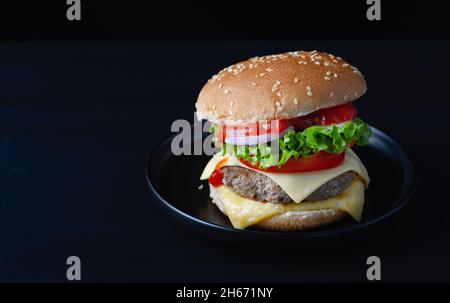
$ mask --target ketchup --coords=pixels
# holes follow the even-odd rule
[[[222,170],[214,170],[214,171],[211,175],[209,179],[209,183],[213,186],[215,187],[219,187],[219,186],[223,185],[222,178],[223,180],[223,173],[220,171]]]
[[[209,179],[209,182],[212,186],[217,187],[223,185],[222,178],[223,180],[223,174],[221,170],[220,169],[226,164],[227,160],[227,158],[226,158],[222,160],[216,165],[215,169],[211,175]]]

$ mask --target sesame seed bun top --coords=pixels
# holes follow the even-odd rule
[[[225,124],[237,124],[252,123],[263,120],[287,119],[305,115],[318,109],[331,107],[353,101],[366,92],[366,83],[360,71],[341,58],[327,53],[314,51],[299,51],[253,58],[230,66],[222,70],[211,78],[204,86],[200,93],[196,105],[198,119],[206,119],[214,123]]]

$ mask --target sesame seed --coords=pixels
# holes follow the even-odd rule
[[[226,89],[228,90],[224,90],[225,95],[226,94],[230,93],[230,90]]]
[[[338,61],[334,59],[332,60],[334,63],[338,63]]]
[[[276,101],[276,104],[279,108],[281,105],[282,104],[278,101]]]
[[[282,106],[278,107],[277,111],[278,110],[279,111],[283,111],[284,108]]]
[[[234,106],[234,102],[232,100],[230,103],[231,108],[232,107]]]
[[[331,71],[327,71],[326,74],[327,76],[331,75]]]
[[[337,78],[338,76],[338,74],[336,73],[334,73],[334,77]]]
[[[282,95],[280,91],[279,90],[276,94],[277,96],[282,97]]]
[[[307,91],[307,95],[309,96],[313,96],[312,92],[311,91]]]
[[[309,62],[305,61],[304,60],[303,65],[305,65]]]
[[[220,83],[219,86],[219,88],[222,88],[223,84],[224,83]]]
[[[263,76],[267,74],[265,73],[260,73],[259,76]]]
[[[343,65],[342,63],[342,67],[348,67],[350,65],[348,63],[344,63]]]
[[[329,66],[330,64],[330,62],[329,61],[325,61],[324,64],[325,66]]]
[[[303,59],[302,61],[298,61],[298,64],[303,64],[304,63]]]
[[[311,86],[307,85],[309,86],[306,86],[306,89],[309,91],[311,91]]]
[[[316,66],[317,65],[320,65],[320,62],[319,61],[315,61]]]
[[[254,82],[251,83],[252,86],[256,86],[257,84]]]
[[[272,92],[274,92],[278,90],[279,89],[279,85],[282,83],[280,81],[276,81],[273,85],[272,88]]]
[[[294,97],[293,102],[296,106],[298,103],[298,99],[296,98],[295,99]]]
[[[332,91],[329,95],[330,98],[333,97],[334,93]]]
[[[294,82],[297,83],[298,83],[299,79],[296,77],[295,79],[294,77]]]
[[[325,76],[324,79],[329,81],[330,79],[331,81],[331,78],[327,76]]]

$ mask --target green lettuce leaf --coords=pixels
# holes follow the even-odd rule
[[[313,126],[301,131],[297,132],[291,129],[282,136],[278,140],[253,146],[239,146],[224,143],[222,146],[223,154],[230,154],[254,164],[259,163],[260,168],[265,168],[276,165],[280,167],[288,161],[292,157],[296,159],[300,157],[305,158],[310,157],[316,153],[321,151],[325,151],[336,154],[341,153],[349,149],[352,142],[360,146],[368,144],[371,133],[371,129],[369,125],[363,122],[359,117],[351,121],[338,125],[334,124],[329,126]],[[279,152],[278,157],[272,151],[274,148],[275,152],[277,147]]]

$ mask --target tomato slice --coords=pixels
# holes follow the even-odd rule
[[[275,173],[288,173],[303,172],[314,171],[332,168],[337,166],[341,164],[345,157],[345,153],[335,154],[330,153],[322,151],[317,153],[311,157],[305,158],[297,158],[299,159],[290,158],[285,164],[280,167],[276,166],[272,166],[264,169],[260,168],[258,163],[254,165],[249,162],[242,159],[239,159],[241,163],[249,167],[257,170]]]
[[[287,120],[290,125],[294,126],[294,128],[302,130],[315,125],[328,125],[341,123],[346,121],[353,120],[357,115],[357,110],[355,106],[351,103],[347,103],[342,105],[341,105],[316,111],[304,116],[299,117]]]
[[[328,125],[341,123],[346,121],[353,120],[357,115],[357,108],[351,103],[345,104],[329,108],[318,110],[307,115],[291,119],[275,120],[250,124],[235,126],[231,126],[223,125],[219,130],[217,138],[220,143],[224,143],[226,138],[228,142],[233,142],[237,138],[253,137],[265,135],[275,136],[281,134],[290,127],[292,127],[297,130],[302,130],[315,125]]]

